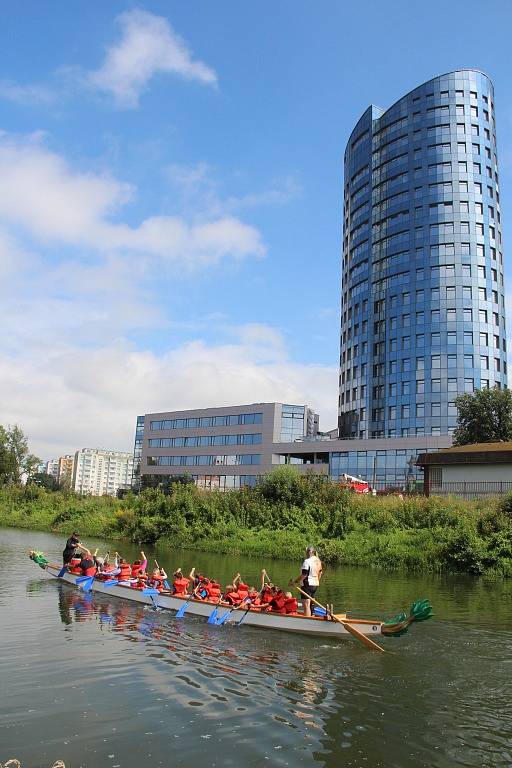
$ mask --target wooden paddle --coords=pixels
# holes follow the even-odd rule
[[[316,605],[325,610],[327,615],[331,616],[331,619],[343,625],[348,632],[358,639],[369,648],[383,652],[386,650],[380,646],[368,637],[355,628],[350,623],[339,618],[324,606],[300,588],[298,585],[294,584],[296,588],[305,598],[310,600]]]

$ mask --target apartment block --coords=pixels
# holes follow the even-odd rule
[[[119,488],[126,488],[131,486],[133,469],[133,455],[129,453],[99,449],[84,448],[75,452],[72,480],[72,488],[78,493],[98,496],[105,495],[115,496]]]

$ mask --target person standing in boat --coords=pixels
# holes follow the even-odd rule
[[[73,532],[70,538],[66,542],[65,548],[63,551],[63,565],[69,565],[71,561],[75,556],[76,552],[80,545],[79,536],[77,532]]]
[[[306,558],[302,565],[301,574],[293,583],[300,586],[303,592],[307,593],[308,597],[303,596],[303,610],[304,616],[311,617],[311,602],[310,597],[314,597],[320,583],[323,569],[322,564],[318,556],[315,548],[310,546],[306,550]]]

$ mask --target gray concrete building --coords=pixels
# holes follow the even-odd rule
[[[225,490],[255,485],[259,478],[281,464],[292,464],[300,471],[325,475],[337,481],[343,473],[360,477],[376,488],[395,487],[410,487],[422,482],[422,471],[416,465],[416,455],[451,446],[451,437],[429,436],[409,438],[340,440],[320,431],[318,415],[308,406],[277,403],[257,403],[236,406],[146,414],[138,417],[134,450],[135,486],[139,483],[139,476],[161,477],[189,475],[200,487]]]

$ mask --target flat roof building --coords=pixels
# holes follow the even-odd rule
[[[433,451],[451,445],[451,437],[433,437],[361,440],[340,440],[319,431],[318,416],[308,406],[276,403],[259,403],[254,404],[182,411],[151,413],[137,418],[134,453],[140,462],[140,477],[149,478],[189,475],[200,487],[222,490],[255,485],[259,477],[284,464],[295,465],[299,471],[321,474],[337,480],[344,474],[361,477],[377,488],[414,486],[423,482],[422,473],[416,465],[416,457],[419,452]]]
[[[426,495],[453,495],[465,498],[472,498],[484,496],[501,495],[512,491],[512,442],[500,442],[496,443],[484,443],[456,446],[433,453],[419,454],[417,464],[424,469],[424,487]]]

